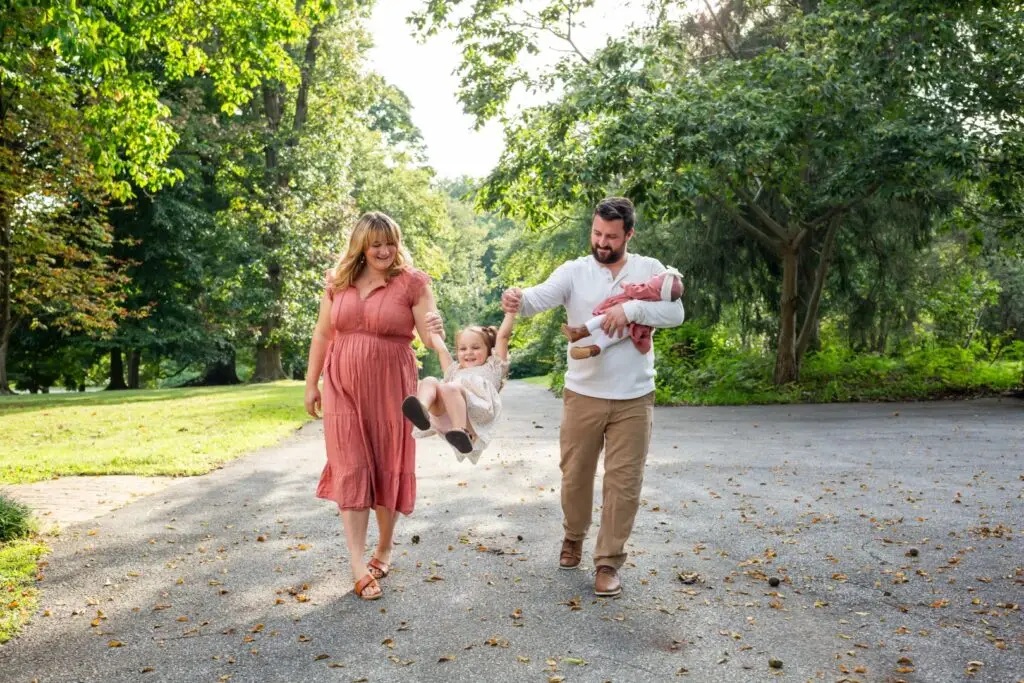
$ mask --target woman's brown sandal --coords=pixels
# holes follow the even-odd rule
[[[375,556],[367,562],[368,569],[370,573],[375,579],[380,580],[386,577],[390,572],[390,564],[381,562]]]
[[[360,599],[369,601],[378,599],[382,597],[382,593],[375,577],[371,574],[367,574],[355,583],[354,592]],[[374,587],[378,589],[377,593],[368,595],[364,593],[367,589]]]

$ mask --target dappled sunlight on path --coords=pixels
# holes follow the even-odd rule
[[[773,679],[769,659],[779,660],[788,679],[950,681],[973,666],[975,681],[1011,681],[1024,667],[1019,598],[1024,580],[1021,491],[1024,404],[1012,401],[886,405],[658,409],[641,508],[623,575],[625,594],[618,601],[593,598],[590,539],[584,544],[584,571],[556,569],[561,530],[557,439],[561,405],[541,388],[514,381],[507,386],[501,434],[476,466],[458,462],[440,439],[423,442],[418,454],[418,509],[399,523],[393,573],[383,581],[384,599],[370,603],[354,598],[336,509],[312,496],[324,457],[318,423],[288,441],[69,529],[56,539],[44,571],[42,610],[20,638],[0,649],[0,665],[11,680],[202,680],[263,681],[324,680],[519,681],[562,676],[567,681],[661,681],[686,673],[691,680],[740,681]]]

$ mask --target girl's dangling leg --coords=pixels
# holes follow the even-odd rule
[[[465,398],[462,388],[453,384],[444,384],[438,386],[438,395],[445,411],[448,415],[453,428],[465,431],[467,427],[467,407]]]
[[[430,422],[427,410],[433,411],[433,405],[438,403],[437,394],[439,384],[436,378],[428,377],[419,382],[416,395],[407,396],[403,401],[402,410],[403,414],[420,430],[426,430],[430,428]]]
[[[445,439],[462,453],[468,453],[472,451],[472,439],[468,431],[468,417],[466,400],[461,387],[451,384],[443,384],[438,387],[439,396],[453,428],[445,434]]]

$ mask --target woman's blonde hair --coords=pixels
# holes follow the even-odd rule
[[[363,214],[356,223],[350,235],[347,250],[340,259],[332,274],[333,290],[338,291],[343,290],[351,285],[366,267],[364,252],[377,240],[394,245],[398,248],[387,278],[395,276],[403,270],[409,261],[409,257],[402,244],[400,227],[391,217],[381,212],[374,211]]]

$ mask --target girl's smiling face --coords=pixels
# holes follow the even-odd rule
[[[458,336],[456,340],[456,356],[460,367],[464,368],[483,365],[486,361],[489,354],[489,350],[482,334],[471,330],[463,330]]]

